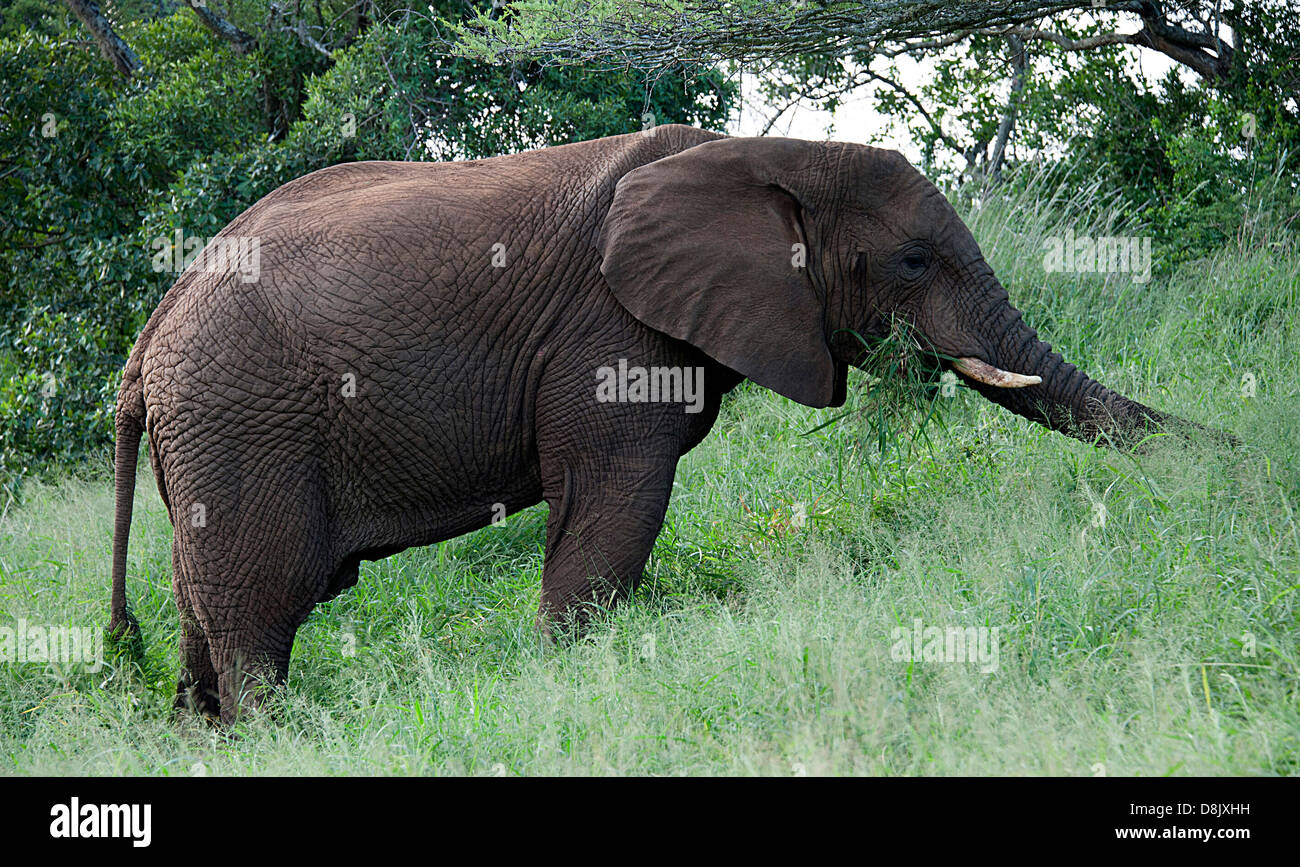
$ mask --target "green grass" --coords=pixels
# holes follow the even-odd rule
[[[1077,201],[1043,207],[1035,196],[1006,196],[985,204],[970,220],[992,263],[1032,325],[1094,376],[1149,405],[1236,432],[1247,445],[1233,455],[1173,442],[1136,457],[1092,447],[1034,427],[960,388],[917,437],[921,410],[896,414],[858,395],[862,411],[805,437],[837,412],[809,410],[748,384],[733,396],[709,439],[682,461],[668,518],[638,595],[581,643],[556,648],[540,644],[533,625],[539,590],[545,510],[540,506],[472,535],[364,566],[359,586],[316,610],[297,636],[288,689],[272,701],[273,717],[251,716],[226,735],[168,715],[178,664],[176,614],[171,598],[170,529],[149,475],[141,475],[127,586],[147,644],[142,667],[111,658],[99,673],[0,663],[0,766],[6,774],[191,774],[199,762],[209,774],[1046,774],[1085,775],[1293,774],[1300,770],[1297,612],[1300,565],[1299,373],[1300,251],[1275,239],[1256,239],[1143,286],[1115,277],[1042,273],[1041,238],[1056,233],[1138,233],[1111,210],[1085,221]],[[0,626],[16,621],[103,627],[107,621],[113,496],[103,477],[30,486],[26,501],[0,517]],[[999,665],[987,675],[971,664],[896,661],[891,632],[916,618],[931,626],[999,626]],[[1255,396],[1242,395],[1244,373],[1256,377]],[[1105,527],[1092,526],[1098,502],[1106,509]]]

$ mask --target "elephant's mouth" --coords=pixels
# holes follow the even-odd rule
[[[973,380],[992,387],[1005,388],[1019,388],[1041,384],[1042,378],[1036,375],[1027,375],[1006,371],[992,365],[976,357],[956,357],[952,363],[954,369]]]

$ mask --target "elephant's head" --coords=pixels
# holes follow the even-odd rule
[[[1097,383],[1051,350],[1021,319],[966,226],[940,191],[896,152],[849,144],[761,138],[729,138],[711,141],[635,169],[621,179],[599,239],[603,273],[617,299],[643,323],[696,346],[716,360],[764,386],[812,407],[843,404],[847,366],[862,358],[862,343],[852,334],[877,334],[892,315],[911,323],[941,359],[986,397],[1028,418],[1086,440],[1103,433],[1124,444],[1177,420],[1130,400]]]

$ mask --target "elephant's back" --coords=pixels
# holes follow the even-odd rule
[[[494,266],[521,261],[543,234],[550,238],[538,258],[555,261],[558,242],[587,248],[592,235],[620,177],[640,165],[723,136],[682,125],[666,125],[647,131],[479,160],[456,162],[361,161],[328,166],[282,185],[245,210],[216,236],[235,248],[243,240],[256,258],[262,298],[291,319],[316,309],[383,303],[386,291],[394,301],[410,300],[411,290],[422,290],[420,304],[433,300],[427,293],[464,300],[463,284],[481,271],[490,279],[508,272]],[[152,339],[172,316],[192,321],[172,324],[184,331],[222,305],[221,296],[247,296],[260,287],[246,286],[238,275],[188,271],[179,278],[156,309],[137,344],[128,372],[136,371]],[[350,278],[367,286],[366,297],[326,297],[329,282]],[[493,297],[479,297],[478,304],[494,305]]]

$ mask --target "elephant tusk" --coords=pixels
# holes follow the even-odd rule
[[[1002,388],[1019,388],[1038,384],[1042,382],[1041,377],[1034,375],[1024,375],[1002,370],[974,357],[960,357],[953,360],[953,368],[970,378],[986,385]]]

